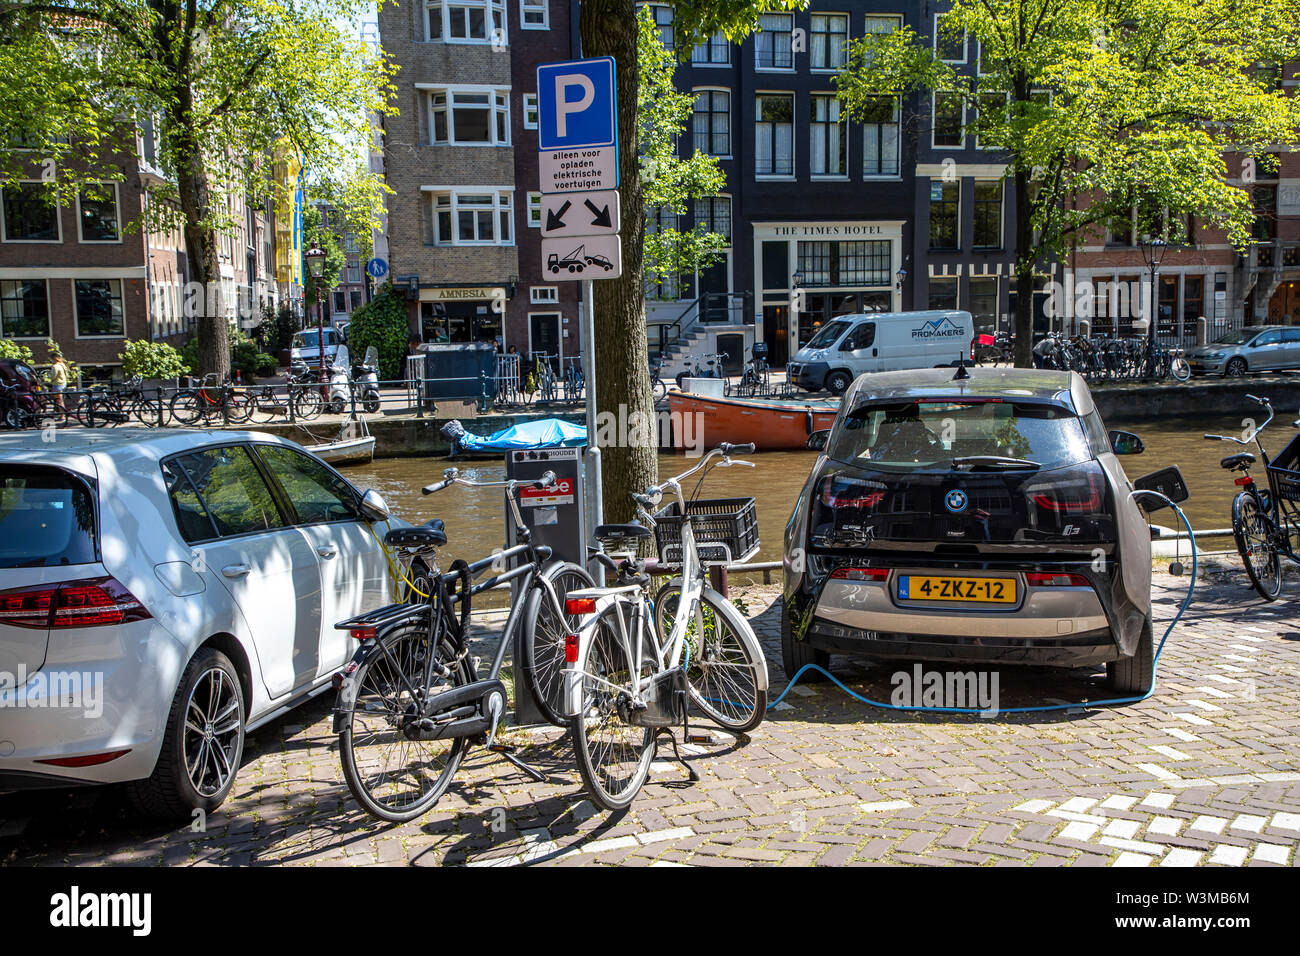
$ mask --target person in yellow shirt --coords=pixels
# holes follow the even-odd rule
[[[68,383],[68,367],[61,354],[56,352],[53,356],[53,363],[49,374],[51,389],[55,396],[55,400],[61,410],[65,407],[62,393],[66,390]]]

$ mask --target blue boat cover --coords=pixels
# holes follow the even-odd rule
[[[552,418],[522,423],[500,430],[487,436],[477,436],[465,431],[457,435],[455,441],[459,451],[500,451],[554,447],[572,447],[585,445],[587,440],[587,427],[558,419]]]

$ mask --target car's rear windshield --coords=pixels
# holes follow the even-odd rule
[[[890,471],[949,470],[957,458],[987,457],[1024,459],[1048,469],[1091,459],[1092,455],[1082,421],[1071,410],[1056,404],[1004,400],[918,401],[866,404],[849,413],[832,434],[826,453],[835,460]]]
[[[60,469],[40,466],[0,465],[0,568],[41,567],[90,564],[96,561],[94,506],[88,488],[80,479]]]

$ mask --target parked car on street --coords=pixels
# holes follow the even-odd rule
[[[1213,342],[1187,350],[1186,355],[1193,375],[1220,374],[1226,377],[1239,377],[1250,373],[1300,368],[1300,327],[1279,326],[1273,325],[1242,328],[1222,335]]]
[[[823,447],[788,524],[785,544],[784,663],[788,674],[811,662],[826,668],[831,652],[881,658],[1000,664],[1105,665],[1115,691],[1142,695],[1152,686],[1153,641],[1150,596],[1151,550],[1149,525],[1130,495],[1132,487],[1116,456],[1142,451],[1141,440],[1130,433],[1106,431],[1084,379],[1076,373],[1012,368],[928,370],[863,375],[847,393],[832,429],[812,435],[810,445]]]
[[[821,327],[803,348],[799,349],[787,365],[788,382],[811,391],[826,390],[840,395],[857,376],[863,373],[957,365],[961,362],[973,363],[975,337],[970,312],[955,310],[891,313],[870,313],[836,316]]]
[[[389,602],[391,573],[378,539],[390,525],[387,506],[375,491],[361,492],[337,472],[290,441],[253,432],[119,429],[110,432],[72,429],[48,444],[38,432],[0,437],[0,790],[127,782],[135,804],[154,816],[188,820],[194,810],[212,811],[228,796],[239,767],[245,734],[324,690],[352,653],[347,633],[333,624]]]
[[[302,363],[319,370],[321,363],[320,330],[313,328],[306,328],[294,334],[291,343],[291,363]],[[331,326],[323,328],[325,367],[336,364],[347,368],[350,359],[345,332]]]

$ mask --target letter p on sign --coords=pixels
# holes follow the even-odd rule
[[[616,113],[615,64],[612,56],[589,59],[541,64],[537,68],[539,127],[539,150],[546,151],[607,147],[616,145]]]

